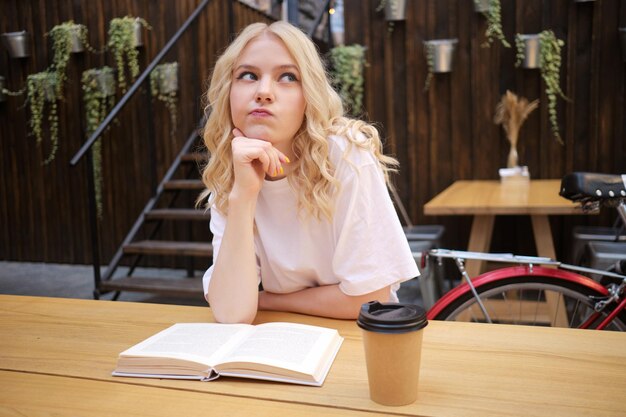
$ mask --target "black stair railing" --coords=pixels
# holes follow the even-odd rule
[[[97,284],[101,281],[99,245],[99,236],[97,222],[97,214],[95,194],[95,186],[93,172],[93,163],[91,149],[94,144],[110,124],[125,107],[130,100],[137,92],[153,70],[195,21],[201,13],[212,0],[203,0],[197,7],[140,75],[122,98],[85,142],[71,160],[70,165],[74,167],[78,164],[81,159],[87,155],[86,173],[88,185],[88,204],[91,238],[92,261],[94,272],[94,277]]]

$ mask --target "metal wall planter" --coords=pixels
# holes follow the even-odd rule
[[[475,12],[485,13],[489,10],[490,2],[490,0],[473,0],[474,4],[474,8]]]
[[[406,19],[406,0],[386,0],[385,5],[385,17],[387,21],[402,21]]]
[[[531,69],[540,68],[540,39],[539,34],[522,34],[518,36],[524,42],[524,58],[521,64],[523,68]]]
[[[433,73],[447,73],[452,71],[454,51],[458,42],[458,39],[440,39],[436,40],[423,41],[426,49],[427,60],[429,60],[429,66]]]
[[[4,44],[12,58],[24,58],[30,56],[30,34],[24,30],[20,32],[10,32],[1,34],[3,44]]]

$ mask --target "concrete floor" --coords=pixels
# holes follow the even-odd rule
[[[26,295],[86,299],[93,299],[93,291],[95,287],[93,276],[93,267],[89,265],[78,265],[12,262],[0,261],[0,294]],[[160,296],[146,293],[122,292],[117,300],[124,301],[151,302],[156,303],[190,305],[207,305],[200,293],[197,299]],[[184,271],[152,268],[139,268],[135,271],[137,276],[149,276],[153,277],[168,276],[174,276],[184,279]],[[113,294],[104,294],[101,299],[111,299]],[[116,274],[125,274],[125,268],[120,267]]]

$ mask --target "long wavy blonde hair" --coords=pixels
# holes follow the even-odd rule
[[[333,196],[340,186],[334,176],[334,168],[329,159],[328,135],[346,136],[350,144],[370,150],[379,162],[389,186],[389,172],[395,171],[398,163],[394,158],[384,155],[381,141],[377,129],[366,122],[345,117],[341,99],[329,83],[326,71],[314,44],[302,31],[286,22],[280,21],[271,24],[255,23],[246,27],[230,45],[216,62],[208,89],[204,97],[205,109],[208,118],[203,130],[203,138],[210,156],[209,160],[202,173],[202,179],[207,188],[199,197],[198,203],[209,197],[207,207],[214,205],[221,213],[228,213],[228,195],[232,188],[234,180],[231,146],[233,126],[230,109],[230,89],[236,62],[248,43],[265,32],[272,33],[282,41],[295,61],[299,71],[306,105],[304,121],[293,141],[292,146],[296,160],[292,162],[294,168],[288,176],[288,180],[297,193],[299,209],[316,218],[326,217],[331,220],[333,212]]]

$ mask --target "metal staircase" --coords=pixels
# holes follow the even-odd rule
[[[206,155],[196,151],[198,140],[197,134],[193,132],[158,186],[155,194],[146,205],[110,262],[103,276],[95,278],[94,298],[99,298],[102,294],[114,292],[113,300],[123,291],[143,292],[180,297],[202,297],[201,277],[195,275],[194,258],[201,258],[206,265],[210,264],[212,253],[208,223],[210,219],[209,211],[193,208],[197,196],[204,186],[199,177],[198,165],[206,160]],[[145,256],[162,256],[184,258],[187,265],[187,278],[173,277],[147,277],[134,275],[136,268]],[[173,221],[177,229],[186,230],[185,223],[190,227],[197,227],[206,231],[206,240],[201,241],[185,240],[158,240],[163,225]],[[131,264],[125,277],[115,276],[116,270],[125,261]],[[187,204],[180,205],[181,196]]]

